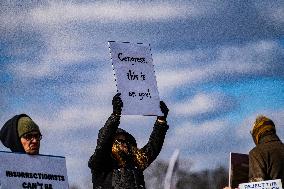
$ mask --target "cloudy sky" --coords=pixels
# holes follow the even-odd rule
[[[86,163],[95,149],[98,131],[112,111],[111,101],[116,90],[107,41],[115,41],[142,42],[151,45],[152,54],[160,97],[168,106],[170,110],[168,121],[170,126],[163,149],[157,159],[168,160],[176,148],[180,149],[180,159],[192,162],[190,170],[197,171],[222,165],[228,166],[229,151],[247,153],[254,145],[248,133],[257,114],[264,114],[274,120],[280,137],[284,140],[284,2],[280,0],[254,1],[181,1],[77,1],[39,1],[35,3],[20,1],[1,1],[0,6],[0,121],[2,125],[15,114],[24,113],[29,114],[42,130],[43,136],[41,153],[64,156],[66,157],[69,180],[70,184],[82,185],[91,182],[91,175]],[[122,116],[121,127],[132,133],[136,138],[140,147],[145,145],[156,117],[130,116]],[[1,143],[0,150],[8,150]]]

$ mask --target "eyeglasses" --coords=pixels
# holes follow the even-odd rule
[[[116,138],[115,143],[122,144],[127,144],[128,146],[129,142],[127,140],[123,139],[117,139]]]
[[[39,142],[42,138],[42,135],[38,133],[34,134],[35,133],[27,133],[29,134],[24,134],[22,137],[28,141],[30,141],[34,139],[38,140]]]

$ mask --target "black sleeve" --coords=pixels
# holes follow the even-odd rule
[[[111,155],[112,141],[120,122],[120,116],[117,116],[112,114],[108,119],[105,124],[99,131],[97,142],[97,145],[95,151],[88,161],[88,165],[90,169],[91,169],[93,174],[104,172],[104,170],[108,169],[109,166],[111,166]]]
[[[150,136],[148,143],[141,149],[140,149],[142,153],[146,155],[146,159],[147,161],[144,167],[144,169],[148,167],[156,158],[159,154],[162,148],[164,141],[166,133],[169,127],[166,122],[161,123],[157,121],[156,121],[154,125],[153,130]]]

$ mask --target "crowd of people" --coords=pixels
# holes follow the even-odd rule
[[[96,148],[88,161],[88,165],[91,171],[93,186],[94,189],[145,189],[145,182],[143,172],[158,156],[162,148],[167,131],[169,127],[167,123],[167,117],[169,110],[163,101],[160,102],[160,109],[164,116],[158,116],[154,124],[152,132],[147,143],[142,148],[138,148],[135,138],[129,133],[119,127],[121,114],[123,105],[119,92],[112,99],[113,111],[107,120],[104,126],[99,130]],[[284,180],[284,145],[277,135],[274,122],[270,119],[264,116],[258,116],[255,121],[251,132],[253,140],[256,146],[249,152],[249,181],[251,182],[278,179]],[[0,139],[4,146],[8,148],[13,152],[21,153],[25,153],[29,155],[39,155],[40,143],[42,135],[38,125],[26,114],[20,114],[13,117],[6,122],[0,131]],[[229,189],[228,186],[223,189]]]

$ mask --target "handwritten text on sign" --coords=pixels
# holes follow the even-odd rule
[[[68,183],[66,165],[64,157],[50,156],[37,155],[33,156],[24,154],[13,153],[7,152],[0,152],[0,183],[1,189],[21,188],[28,189],[68,189]]]
[[[279,179],[275,180],[271,180],[258,182],[247,183],[241,184],[239,185],[239,189],[283,189],[282,186],[281,180]]]
[[[152,59],[149,45],[141,44],[124,43],[114,42],[109,42],[110,49],[112,61],[113,66],[117,83],[118,92],[120,92],[123,103],[123,107],[122,114],[129,115],[161,115],[159,104],[160,99],[159,97],[153,63]]]

